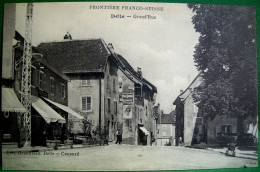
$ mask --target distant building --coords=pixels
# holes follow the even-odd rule
[[[175,111],[173,111],[169,114],[161,114],[159,118],[158,125],[157,123],[158,128],[157,141],[157,146],[174,146],[175,144]]]

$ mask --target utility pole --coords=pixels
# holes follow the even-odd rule
[[[22,119],[22,123],[25,134],[25,141],[24,146],[30,146],[31,144],[31,69],[32,49],[32,22],[33,8],[33,4],[28,2],[27,6],[26,21],[25,36],[24,43],[24,47],[22,61],[22,74],[21,95],[21,102],[26,109],[27,111],[23,115]]]

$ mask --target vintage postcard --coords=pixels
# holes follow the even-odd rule
[[[2,170],[88,171],[139,171],[186,170],[240,168],[258,168],[258,100],[256,7],[175,3],[119,2],[55,2],[51,3],[4,3],[2,55],[1,134],[2,146]]]

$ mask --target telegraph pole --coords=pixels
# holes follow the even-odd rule
[[[26,21],[25,36],[24,43],[24,47],[22,61],[22,74],[21,95],[21,102],[26,109],[26,113],[24,113],[22,119],[22,123],[25,134],[25,141],[24,146],[30,146],[31,144],[31,69],[32,49],[32,22],[33,8],[33,4],[28,2],[27,6]]]

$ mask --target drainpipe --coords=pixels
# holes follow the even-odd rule
[[[101,93],[102,93],[101,86],[102,85],[101,82],[101,75],[99,78],[99,135],[101,139],[101,96],[102,98]],[[101,141],[100,144],[101,146]]]

